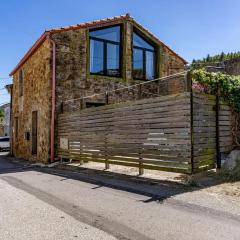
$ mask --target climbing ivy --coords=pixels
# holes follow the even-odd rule
[[[208,72],[207,72],[204,68],[200,69],[191,70],[190,73],[192,77],[193,83],[193,88],[206,92],[210,94],[215,94],[217,93],[217,89],[219,89],[220,96],[223,100],[227,102],[238,112],[240,112],[240,76],[235,76],[229,75],[219,72]]]

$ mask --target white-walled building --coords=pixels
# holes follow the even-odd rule
[[[8,103],[1,105],[0,108],[2,111],[3,109],[4,115],[3,119],[0,120],[0,136],[10,136],[10,103]]]

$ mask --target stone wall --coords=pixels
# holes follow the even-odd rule
[[[88,61],[89,52],[88,35],[88,28],[63,31],[52,34],[51,38],[56,42],[56,119],[58,113],[62,111],[62,105],[65,111],[72,111],[84,107],[87,103],[79,100],[73,101],[68,100],[76,99],[95,94],[102,94],[97,97],[88,99],[89,102],[106,102],[106,97],[104,93],[127,85],[131,85],[142,82],[132,79],[132,39],[133,27],[137,28],[150,39],[154,42],[157,47],[157,54],[159,58],[157,66],[157,77],[161,77],[179,72],[184,70],[184,61],[165,46],[158,41],[147,31],[133,21],[129,20],[120,20],[114,24],[123,24],[122,65],[122,77],[113,77],[90,75]],[[45,41],[30,58],[26,61],[22,67],[24,75],[24,83],[23,96],[19,97],[18,91],[19,87],[18,76],[20,69],[13,75],[13,98],[12,105],[13,113],[12,118],[14,128],[16,117],[19,121],[18,140],[16,136],[15,128],[13,130],[13,142],[12,146],[14,156],[19,157],[47,162],[50,154],[50,131],[51,109],[51,46],[48,40]],[[138,89],[127,91],[119,91],[109,96],[109,102],[113,103],[123,100],[130,100],[148,97],[155,93],[159,95],[164,95],[172,93],[182,92],[186,90],[185,79],[181,77],[156,84],[150,85],[139,94]],[[32,143],[31,139],[32,123],[32,111],[38,111],[38,150],[37,156],[32,156]],[[57,142],[58,128],[56,124],[55,133],[55,138]],[[30,132],[30,141],[25,138],[27,132]],[[107,24],[97,26],[100,27],[107,26]]]
[[[28,159],[32,159],[40,161],[47,162],[49,158],[50,144],[50,133],[51,87],[51,46],[47,39],[40,47],[28,60],[22,67],[23,73],[23,96],[19,98],[18,71],[14,74],[13,79],[12,113],[13,121],[13,152],[14,156]],[[32,111],[38,111],[38,133],[37,138],[38,142],[37,155],[32,157],[32,140],[31,136],[32,124]],[[16,139],[15,122],[17,116],[19,123],[18,139]],[[25,133],[30,132],[30,140],[25,139]]]
[[[214,63],[215,62],[210,63],[206,63],[201,66],[202,67],[208,66],[208,71],[215,72],[221,71],[222,72],[231,75],[240,75],[240,58],[233,58],[235,59],[226,60],[222,62],[218,62]]]
[[[115,24],[123,23],[123,35],[122,68],[122,78],[113,77],[90,75],[89,71],[88,60],[89,47],[88,44],[88,29],[87,28],[75,30],[71,30],[58,33],[55,33],[52,37],[56,43],[57,48],[57,52],[56,56],[57,60],[56,77],[57,81],[56,92],[57,97],[56,101],[58,113],[62,111],[62,104],[63,102],[65,111],[72,111],[81,107],[81,100],[69,101],[69,99],[78,99],[90,95],[102,93],[128,85],[136,84],[141,82],[132,79],[132,38],[133,28],[138,28],[145,36],[156,44],[159,58],[157,66],[157,77],[161,77],[180,72],[184,70],[184,61],[172,52],[164,45],[153,39],[151,34],[140,26],[129,20],[121,20]],[[118,100],[118,96],[126,98],[128,97],[129,92],[125,91],[125,96],[122,92],[113,96]],[[103,93],[102,96],[98,96],[98,102],[105,102],[105,97]],[[176,87],[168,92],[174,93],[178,92],[180,88]],[[108,26],[105,24],[98,27]],[[160,91],[165,91],[166,87],[161,90]],[[182,85],[182,83],[174,85]]]
[[[225,70],[227,74],[234,75],[240,75],[240,58],[236,58],[234,59],[228,60],[224,62],[225,66]]]

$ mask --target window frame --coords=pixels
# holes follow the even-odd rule
[[[154,70],[154,80],[157,76],[157,66],[158,58],[157,49],[157,45],[151,41],[142,33],[137,29],[134,28],[132,32],[132,75],[134,80],[151,81],[150,79],[146,79],[146,52],[152,52],[153,54],[153,58],[154,64],[153,62]],[[134,66],[134,49],[142,50],[143,66],[143,78],[138,78],[133,76]],[[147,48],[136,46],[134,46],[134,42],[133,37],[134,39],[134,33],[141,37],[141,38],[149,44],[155,49],[153,50]]]
[[[122,60],[123,36],[123,24],[120,23],[120,24],[113,25],[100,27],[98,28],[89,29],[88,40],[89,47],[88,56],[88,71],[90,75],[105,76],[118,78],[122,78]],[[91,72],[90,67],[91,56],[90,47],[90,43],[91,39],[97,41],[102,42],[103,44],[103,74],[99,73],[95,73]],[[119,74],[115,75],[107,74],[108,69],[107,68],[107,45],[108,43],[111,44],[118,46],[119,46]],[[101,30],[109,28],[117,27],[118,25],[120,28],[120,42],[117,42],[109,40],[99,38],[90,36],[90,32]]]

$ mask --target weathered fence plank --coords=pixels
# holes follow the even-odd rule
[[[216,158],[216,112],[215,108],[216,102],[216,97],[212,95],[204,94],[193,92],[193,155],[194,153],[193,162],[193,171],[198,172],[204,169],[204,170],[212,168],[215,164]]]
[[[70,113],[60,114],[58,118],[58,138],[67,139],[69,143],[67,149],[62,149],[58,143],[58,154],[60,157],[80,161],[81,165],[84,161],[90,161],[104,163],[106,168],[110,168],[111,164],[135,167],[139,169],[139,173],[142,174],[144,169],[164,170],[169,171],[185,173],[191,173],[203,171],[213,168],[216,162],[216,142],[218,136],[220,152],[229,151],[232,149],[232,143],[231,126],[232,122],[231,115],[231,108],[222,102],[219,107],[218,118],[218,126],[216,122],[216,97],[212,95],[204,94],[193,92],[192,97],[190,92],[185,93],[131,101],[94,108],[86,109]],[[217,136],[216,128],[219,132]]]
[[[116,104],[100,107],[93,109],[87,109],[69,114],[70,113],[61,114],[58,119],[58,138],[67,138],[69,142],[69,149],[65,150],[59,148],[58,154],[62,157],[70,158],[77,160],[102,162],[108,166],[112,164],[127,166],[131,166],[139,168],[139,173],[143,173],[143,169],[151,169],[190,173],[191,168],[190,161],[191,161],[190,154],[191,143],[190,132],[190,93],[184,93],[182,94],[172,95]]]

